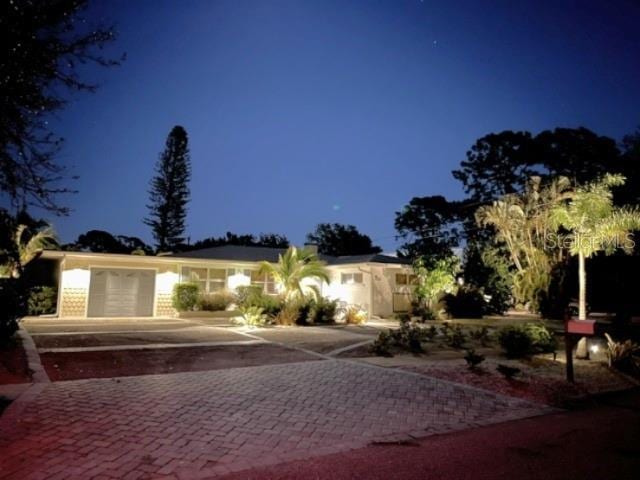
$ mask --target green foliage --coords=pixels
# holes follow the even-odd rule
[[[520,358],[529,355],[532,350],[532,341],[528,331],[524,326],[516,325],[511,325],[502,328],[498,332],[498,340],[507,358]]]
[[[444,295],[443,300],[447,313],[455,318],[482,318],[486,310],[486,302],[480,291],[472,287],[463,286],[459,288],[455,294]]]
[[[454,291],[456,287],[456,279],[455,275],[459,269],[459,262],[457,257],[452,255],[448,257],[433,261],[431,267],[427,268],[422,258],[417,259],[414,263],[413,268],[417,279],[417,283],[414,292],[416,299],[423,305],[432,310],[441,295]]]
[[[274,264],[267,262],[261,262],[260,267],[260,273],[271,276],[277,283],[283,287],[285,299],[290,300],[296,297],[305,297],[307,293],[319,298],[319,290],[310,286],[303,286],[303,280],[308,279],[316,279],[329,283],[330,279],[329,273],[326,267],[326,263],[320,260],[317,255],[308,249],[299,249],[293,246],[288,248],[284,254],[280,254],[278,262]]]
[[[615,342],[609,335],[605,333],[607,340],[607,356],[609,366],[624,372],[636,375],[640,373],[640,345],[630,340],[627,340],[623,342]]]
[[[195,242],[189,245],[181,245],[180,251],[188,251],[227,245],[254,246],[258,246],[274,248],[289,248],[289,242],[285,235],[270,233],[264,233],[257,236],[252,234],[238,234],[230,232],[226,232],[225,236],[217,237],[209,237]]]
[[[23,291],[24,291],[18,280],[3,278],[0,282],[0,345],[7,342],[11,339],[18,328],[18,319],[24,315],[26,308]]]
[[[366,323],[368,315],[368,313],[360,307],[356,305],[350,305],[344,310],[343,315],[343,319],[346,324],[350,324],[359,325]]]
[[[484,347],[490,346],[493,340],[493,337],[488,327],[482,326],[481,328],[475,329],[470,332],[470,336],[473,340],[477,341]]]
[[[198,285],[194,283],[180,283],[173,286],[172,300],[172,304],[175,309],[180,312],[193,311],[198,304],[200,294]]]
[[[239,310],[241,314],[241,318],[244,325],[249,326],[265,326],[268,322],[268,315],[265,314],[264,309],[258,306],[241,306]]]
[[[307,235],[307,241],[318,245],[318,252],[325,255],[340,256],[374,254],[382,252],[381,248],[373,245],[371,238],[364,234],[360,233],[354,225],[349,225],[322,223],[318,224],[314,232]]]
[[[265,294],[260,286],[241,286],[236,289],[236,297],[238,305],[242,307],[255,306],[263,308],[264,313],[270,316],[275,316],[283,307],[284,303],[281,298]]]
[[[464,358],[468,365],[469,369],[474,369],[485,360],[485,356],[476,353],[474,349],[466,350],[466,354],[465,354]]]
[[[314,324],[330,324],[334,323],[337,311],[337,301],[328,299],[321,296],[319,299],[312,302],[311,308],[309,314],[309,321]]]
[[[467,285],[476,289],[489,298],[486,305],[485,314],[502,314],[512,306],[512,296],[513,276],[508,259],[508,254],[505,249],[490,245],[485,241],[476,240],[468,243],[464,253],[463,276]]]
[[[373,343],[369,348],[370,353],[378,356],[389,357],[393,356],[392,351],[395,344],[395,340],[393,334],[391,330],[387,331],[381,331]]]
[[[183,243],[186,217],[186,208],[190,195],[189,183],[191,174],[190,158],[187,131],[181,126],[175,126],[168,135],[165,147],[156,165],[156,173],[151,182],[150,194],[149,214],[144,221],[146,225],[150,226],[159,252],[171,251],[177,248]]]
[[[198,299],[197,305],[199,310],[204,311],[224,311],[237,300],[233,293],[226,291],[220,291],[213,293],[200,293]]]
[[[467,340],[467,337],[462,327],[457,324],[451,325],[448,323],[444,323],[441,333],[444,336],[445,342],[448,346],[455,349],[459,349],[463,347]]]
[[[531,353],[551,353],[556,351],[557,347],[557,343],[556,338],[552,332],[543,324],[539,323],[531,323],[524,325],[531,341]]]
[[[284,305],[282,309],[274,316],[273,315],[273,320],[276,325],[287,326],[291,326],[297,324],[300,313],[300,308],[296,305],[291,304],[289,305]]]
[[[30,289],[27,304],[27,310],[29,315],[39,315],[55,313],[57,301],[57,289],[49,286],[37,286]]]

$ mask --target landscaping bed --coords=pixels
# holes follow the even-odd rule
[[[8,384],[27,383],[31,382],[31,373],[28,367],[28,363],[26,354],[22,346],[22,343],[19,337],[15,336],[11,341],[0,347],[0,385]]]
[[[501,358],[487,358],[480,366],[473,369],[468,368],[465,361],[461,359],[451,360],[425,360],[423,365],[406,365],[399,368],[458,383],[466,384],[505,395],[517,397],[544,404],[562,407],[567,407],[580,398],[591,395],[630,388],[640,384],[610,368],[604,363],[596,361],[574,361],[576,384],[568,383],[565,378],[565,363],[545,358],[535,357],[529,360],[509,360]],[[521,370],[514,378],[508,379],[496,370],[499,365],[506,365]]]
[[[44,353],[40,355],[42,363],[52,381],[115,377],[200,371],[316,360],[318,358],[302,352],[273,345],[261,345],[213,347],[186,347],[155,349],[118,350],[63,353]]]

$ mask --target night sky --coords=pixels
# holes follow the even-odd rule
[[[395,249],[393,214],[414,196],[439,194],[460,199],[463,190],[451,174],[476,138],[506,129],[536,132],[549,128],[583,126],[618,139],[640,125],[640,3],[634,1],[424,1],[414,0],[364,1],[102,1],[88,12],[89,20],[115,22],[120,36],[109,51],[128,54],[125,64],[111,70],[87,68],[85,76],[102,84],[97,93],[75,95],[70,105],[53,120],[53,129],[67,139],[61,158],[81,178],[72,185],[80,192],[63,200],[74,210],[68,218],[50,218],[65,243],[87,230],[97,228],[151,240],[150,230],[141,222],[146,213],[147,190],[155,162],[173,125],[184,125],[190,137],[192,175],[187,234],[193,240],[226,233],[280,232],[297,244],[319,222],[353,223],[387,251]]]

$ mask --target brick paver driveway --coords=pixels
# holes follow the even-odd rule
[[[415,374],[379,368],[342,360],[319,360],[299,363],[173,374],[49,383],[32,402],[28,403],[17,420],[9,416],[0,417],[0,478],[31,479],[105,478],[124,479],[147,478],[203,478],[248,468],[365,446],[374,441],[393,440],[399,434],[421,436],[543,413],[539,406]]]

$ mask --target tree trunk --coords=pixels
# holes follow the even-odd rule
[[[579,255],[579,320],[587,320],[586,303],[586,277],[585,258],[584,254],[580,252]],[[589,359],[589,354],[587,342],[587,337],[582,337],[578,343],[576,351],[576,358]]]

